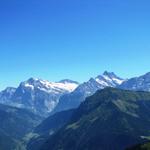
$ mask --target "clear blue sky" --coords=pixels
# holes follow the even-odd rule
[[[143,74],[150,71],[150,1],[148,0],[5,0],[0,2],[0,81],[0,89],[4,88],[7,86],[16,86],[20,81],[25,80],[30,77],[39,77],[53,81],[57,81],[64,78],[70,78],[81,82],[88,80],[91,76],[95,76],[101,73],[105,70],[112,71],[121,76],[126,78]]]

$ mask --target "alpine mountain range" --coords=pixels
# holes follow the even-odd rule
[[[84,101],[86,97],[93,95],[97,90],[103,89],[107,87],[119,88],[122,89],[138,91],[150,91],[150,73],[147,73],[141,76],[132,78],[130,79],[124,79],[120,77],[119,77],[114,73],[105,71],[102,75],[98,75],[98,76],[94,78],[90,78],[87,82],[81,83],[81,84],[76,81],[73,81],[68,79],[62,80],[58,82],[50,82],[46,80],[31,78],[26,81],[20,83],[20,84],[17,88],[13,87],[9,87],[4,90],[0,92],[0,103],[3,104],[19,108],[22,108],[30,110],[36,114],[42,116],[47,116],[54,113],[70,109],[76,108]]]

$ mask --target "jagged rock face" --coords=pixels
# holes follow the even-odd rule
[[[134,90],[150,91],[150,73],[148,73],[139,77],[132,78],[127,80],[125,80],[119,77],[112,72],[108,72],[106,71],[101,75],[100,75],[95,78],[91,78],[90,80],[79,85],[80,84],[75,81],[73,81],[68,79],[62,80],[58,82],[51,82],[39,79],[30,78],[30,79],[26,81],[21,83],[18,88],[14,88],[10,87],[0,93],[0,103],[1,103],[13,106],[27,108],[39,114],[45,115],[50,113],[51,112],[56,112],[69,109],[78,107],[81,102],[85,100],[85,98],[95,93],[97,90],[102,89],[106,87],[115,87],[123,89]]]
[[[55,108],[59,102],[60,99],[63,104],[61,107],[63,107],[59,110],[63,109],[64,110],[76,107],[88,96],[92,95],[94,93],[99,89],[102,89],[109,86],[111,87],[115,87],[123,82],[124,80],[116,76],[114,73],[105,71],[103,75],[100,75],[95,78],[91,78],[88,82],[84,82],[83,84],[79,85],[79,83],[68,79],[62,80],[58,82],[51,82],[44,80],[31,78],[26,81],[21,83],[18,88],[8,88],[0,93],[0,102],[6,104],[17,107],[26,108],[31,110],[36,113],[44,115],[48,114],[55,109]],[[71,102],[72,104],[69,103]]]
[[[86,97],[87,97],[95,93],[97,90],[102,89],[108,87],[115,87],[119,85],[124,82],[124,79],[121,78],[116,75],[112,72],[108,72],[106,71],[102,74],[104,75],[100,75],[95,78],[91,78],[89,81],[85,82],[84,83],[79,85],[72,93],[66,94],[61,97],[58,104],[54,110],[53,113],[55,112],[59,112],[60,111],[69,109],[78,107],[82,101],[84,101]]]
[[[139,91],[137,90],[146,91],[150,91],[150,73],[145,73],[147,74],[138,77],[132,78],[126,81],[119,86],[117,87],[120,88],[125,89]]]
[[[58,82],[51,82],[39,79],[30,78],[30,79],[26,81],[21,83],[17,89],[11,90],[5,90],[0,94],[1,96],[0,101],[6,104],[6,103],[13,106],[25,108],[32,110],[32,111],[41,115],[45,115],[52,111],[57,104],[59,100],[60,96],[61,96],[64,94],[72,92],[79,84],[76,82],[69,80],[65,80]]]

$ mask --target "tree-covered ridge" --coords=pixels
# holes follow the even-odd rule
[[[50,150],[48,149],[55,150],[81,150],[79,149],[86,150],[117,150],[124,149],[129,146],[145,141],[141,136],[149,136],[150,134],[150,93],[146,92],[140,92],[142,91],[137,92],[129,91],[118,89],[111,88],[107,88],[99,91],[94,94],[94,95],[87,98],[74,113],[71,118],[69,123],[55,134],[49,138],[47,142],[42,146],[41,150]]]

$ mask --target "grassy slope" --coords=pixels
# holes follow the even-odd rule
[[[146,92],[137,92],[125,91],[117,89],[110,88],[106,88],[106,89],[99,91],[92,96],[86,99],[75,112],[70,121],[67,125],[51,137],[49,139],[42,147],[41,150],[84,150],[120,150],[133,144],[139,143],[144,140],[140,137],[143,135],[146,136],[150,135],[150,93]]]

